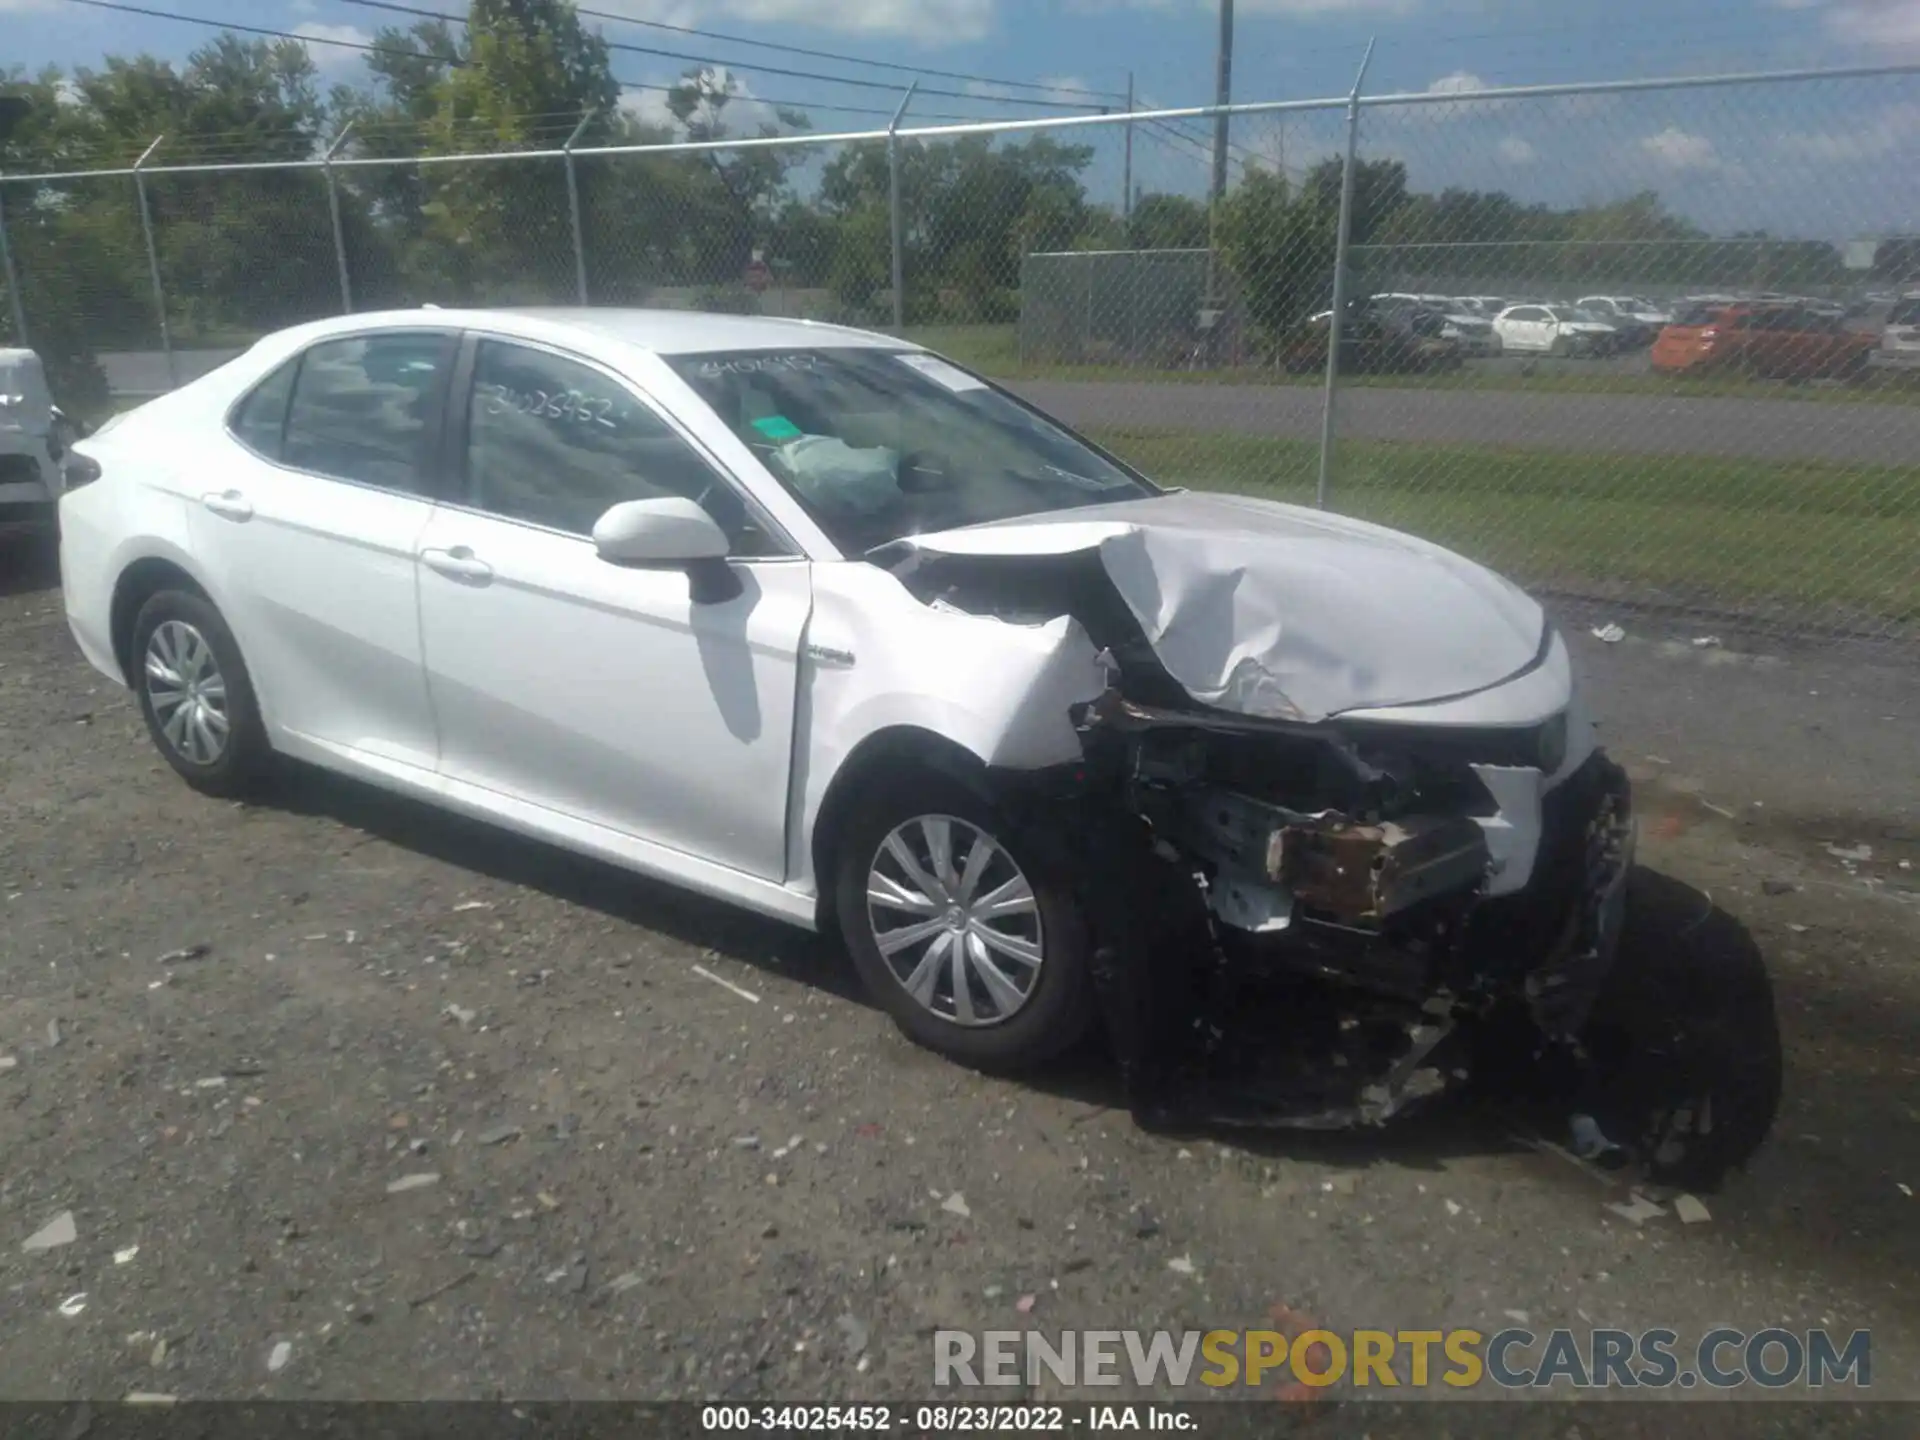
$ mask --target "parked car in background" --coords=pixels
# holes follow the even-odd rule
[[[1480,357],[1500,354],[1501,346],[1490,320],[1460,306],[1450,297],[1393,292],[1371,296],[1373,303],[1384,308],[1397,309],[1418,308],[1427,310],[1441,319],[1441,336],[1457,342],[1463,355]]]
[[[1592,313],[1596,319],[1612,325],[1621,332],[1625,349],[1651,344],[1660,329],[1671,321],[1672,315],[1648,301],[1631,296],[1586,296],[1575,301],[1576,308]]]
[[[1592,356],[1610,351],[1617,343],[1617,331],[1610,325],[1584,316],[1572,306],[1543,304],[1518,304],[1505,310],[1492,322],[1505,350],[1564,356]]]
[[[1511,303],[1505,298],[1493,296],[1463,296],[1455,298],[1456,303],[1467,307],[1470,312],[1490,321],[1494,318]]]
[[[1682,312],[1661,333],[1651,352],[1652,368],[1661,373],[1735,372],[1758,377],[1792,380],[1853,377],[1864,371],[1870,362],[1876,339],[1868,332],[1847,329],[1845,322],[1790,302],[1746,302],[1727,305],[1696,305]]]
[[[0,513],[15,522],[51,522],[62,487],[61,462],[72,437],[72,428],[53,402],[41,359],[33,350],[0,348]]]
[[[1351,302],[1340,333],[1340,373],[1421,373],[1457,367],[1463,358],[1460,343],[1444,335],[1441,317],[1422,306],[1382,305],[1372,298]],[[1282,365],[1291,373],[1310,373],[1325,366],[1331,311],[1323,311],[1307,319],[1289,340],[1282,354]]]
[[[1881,337],[1880,352],[1884,362],[1902,366],[1920,365],[1920,290],[1896,300],[1889,312]]]
[[[1578,322],[1605,327],[1607,333],[1596,335],[1593,341],[1591,353],[1596,356],[1608,356],[1632,350],[1651,343],[1655,331],[1632,320],[1610,316],[1576,304],[1569,308]]]

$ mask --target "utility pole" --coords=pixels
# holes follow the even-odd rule
[[[1220,0],[1216,104],[1223,107],[1231,104],[1231,71],[1234,25],[1233,0]],[[1227,188],[1228,168],[1229,117],[1224,111],[1216,116],[1213,155],[1212,196],[1216,201],[1223,196]]]
[[[1130,223],[1133,206],[1133,162],[1134,126],[1131,116],[1135,108],[1134,74],[1129,70],[1127,78],[1127,110],[1129,117],[1125,127],[1125,150],[1123,170],[1123,203],[1122,210],[1123,220]]]

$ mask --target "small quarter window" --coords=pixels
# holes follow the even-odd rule
[[[257,385],[235,410],[230,424],[231,432],[242,444],[264,458],[274,461],[280,460],[286,419],[299,363],[297,357],[284,364]]]

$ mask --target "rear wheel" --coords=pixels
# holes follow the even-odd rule
[[[1086,1034],[1094,1015],[1087,931],[1071,886],[1044,839],[1019,833],[986,800],[955,780],[928,771],[870,790],[843,834],[836,869],[836,910],[842,933],[868,991],[910,1039],[981,1070],[1010,1071],[1030,1068],[1066,1050]]]
[[[133,678],[143,717],[154,743],[174,770],[193,787],[211,795],[230,797],[244,793],[263,771],[271,753],[248,673],[235,639],[215,606],[199,594],[166,589],[148,598],[136,617],[132,637]]]

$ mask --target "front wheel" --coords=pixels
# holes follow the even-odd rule
[[[1009,1072],[1032,1068],[1076,1044],[1095,1017],[1087,929],[1062,862],[1039,836],[1020,834],[982,797],[957,781],[930,773],[916,773],[911,779],[870,790],[843,834],[836,866],[836,911],[843,936],[868,991],[911,1039],[943,1055],[983,1070]]]
[[[205,793],[228,798],[243,794],[265,769],[271,752],[248,673],[237,644],[217,608],[203,597],[186,591],[166,590],[149,597],[136,617],[132,638],[133,678],[142,714],[153,742],[174,770],[190,785]]]

